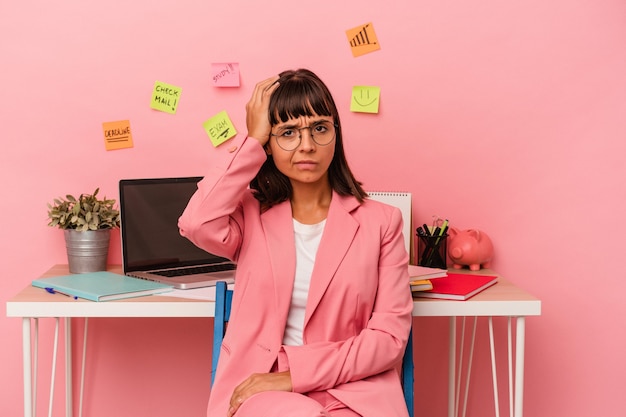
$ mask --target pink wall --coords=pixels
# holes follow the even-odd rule
[[[310,67],[328,82],[341,109],[350,164],[367,189],[405,190],[414,193],[414,220],[421,223],[438,214],[460,228],[477,227],[489,233],[497,249],[494,269],[543,300],[543,316],[527,319],[526,416],[615,416],[623,412],[626,336],[624,329],[626,280],[618,261],[623,258],[626,156],[626,4],[622,0],[440,1],[357,1],[304,3],[291,1],[155,2],[147,0],[95,2],[68,0],[60,2],[2,2],[0,9],[0,48],[3,80],[0,114],[5,149],[0,154],[3,232],[0,241],[4,272],[0,285],[0,304],[54,264],[66,262],[61,232],[46,227],[46,203],[59,194],[89,192],[99,186],[107,196],[116,197],[119,178],[202,174],[210,162],[211,146],[201,122],[225,109],[240,132],[245,132],[244,106],[255,82],[288,67]],[[210,343],[209,320],[100,320],[91,321],[85,414],[94,417],[117,415],[203,415],[208,392]],[[443,415],[446,404],[446,319],[417,320],[416,349],[429,359],[418,359],[417,415]],[[21,321],[0,316],[1,335],[0,415],[15,416],[22,414]],[[383,49],[356,59],[351,56],[344,31],[372,21]],[[352,85],[380,85],[382,106],[378,115],[350,113],[349,104]],[[135,148],[105,152],[101,122],[130,119]],[[148,104],[155,79],[183,88],[176,116],[151,110]],[[209,64],[223,61],[241,63],[242,86],[236,90],[210,87]],[[475,374],[468,416],[491,416],[491,389],[488,371]],[[49,370],[52,321],[44,319],[40,365],[45,376]],[[488,365],[483,321],[475,366]],[[57,385],[55,415],[62,415],[63,388]],[[120,262],[118,237],[113,241],[111,261]],[[39,393],[48,396],[47,376],[39,385]],[[44,397],[37,410],[48,411]]]

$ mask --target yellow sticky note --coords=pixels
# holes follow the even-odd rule
[[[154,86],[150,108],[172,114],[175,114],[182,90],[181,88],[158,81],[156,81]]]
[[[106,151],[133,147],[133,143],[129,120],[121,120],[123,121],[105,122],[103,124],[103,130],[105,142]]]
[[[350,109],[353,112],[378,113],[380,100],[380,87],[370,86],[353,86]]]
[[[381,49],[374,29],[372,22],[347,30],[346,35],[350,44],[352,55],[356,57]]]
[[[209,119],[202,124],[214,147],[216,147],[233,137],[237,134],[235,128],[225,110]]]

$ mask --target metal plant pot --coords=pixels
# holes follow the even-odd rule
[[[79,231],[67,228],[64,232],[70,273],[81,273],[101,271],[106,271],[111,229],[104,229],[92,231]]]

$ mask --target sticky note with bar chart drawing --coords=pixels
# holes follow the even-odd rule
[[[360,56],[381,49],[372,23],[368,23],[345,31],[346,35],[351,48],[351,51],[354,57]]]

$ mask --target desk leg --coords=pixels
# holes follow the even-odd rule
[[[515,364],[515,417],[523,417],[523,407],[524,361],[525,351],[524,353],[525,345],[525,317],[517,317],[516,322],[516,341]]]
[[[449,364],[448,399],[448,417],[455,417],[455,413],[456,393],[455,388],[456,366],[456,325],[457,317],[450,317],[449,330]]]
[[[492,380],[493,384],[494,404],[495,416],[498,417],[500,416],[499,403],[499,395],[497,377],[497,368],[495,352],[494,330],[493,325],[493,316],[488,317],[489,332],[490,352],[491,356],[491,360]]]
[[[31,319],[26,317],[22,319],[23,343],[23,373],[24,395],[24,417],[33,417],[32,400],[32,390],[31,345]]]
[[[70,317],[65,317],[65,363],[66,393],[65,397],[66,413],[66,417],[72,417],[73,413],[72,380],[72,325]]]
[[[523,417],[524,372],[525,346],[525,317],[516,317],[515,358],[514,373],[515,371],[514,396],[514,417]],[[450,317],[449,330],[449,374],[448,397],[448,417],[456,417],[457,412],[455,404],[457,395],[455,386],[456,372],[456,317]],[[489,326],[490,346],[492,365],[492,374],[494,394],[494,407],[496,416],[499,416],[499,403],[498,386],[496,372],[494,335],[492,317],[489,317]],[[467,386],[469,386],[469,370],[465,396],[467,401]],[[509,355],[511,350],[510,347],[510,320],[509,323]],[[465,406],[463,410],[463,415],[465,415]],[[474,341],[472,339],[472,351]],[[511,370],[509,365],[509,375]]]

